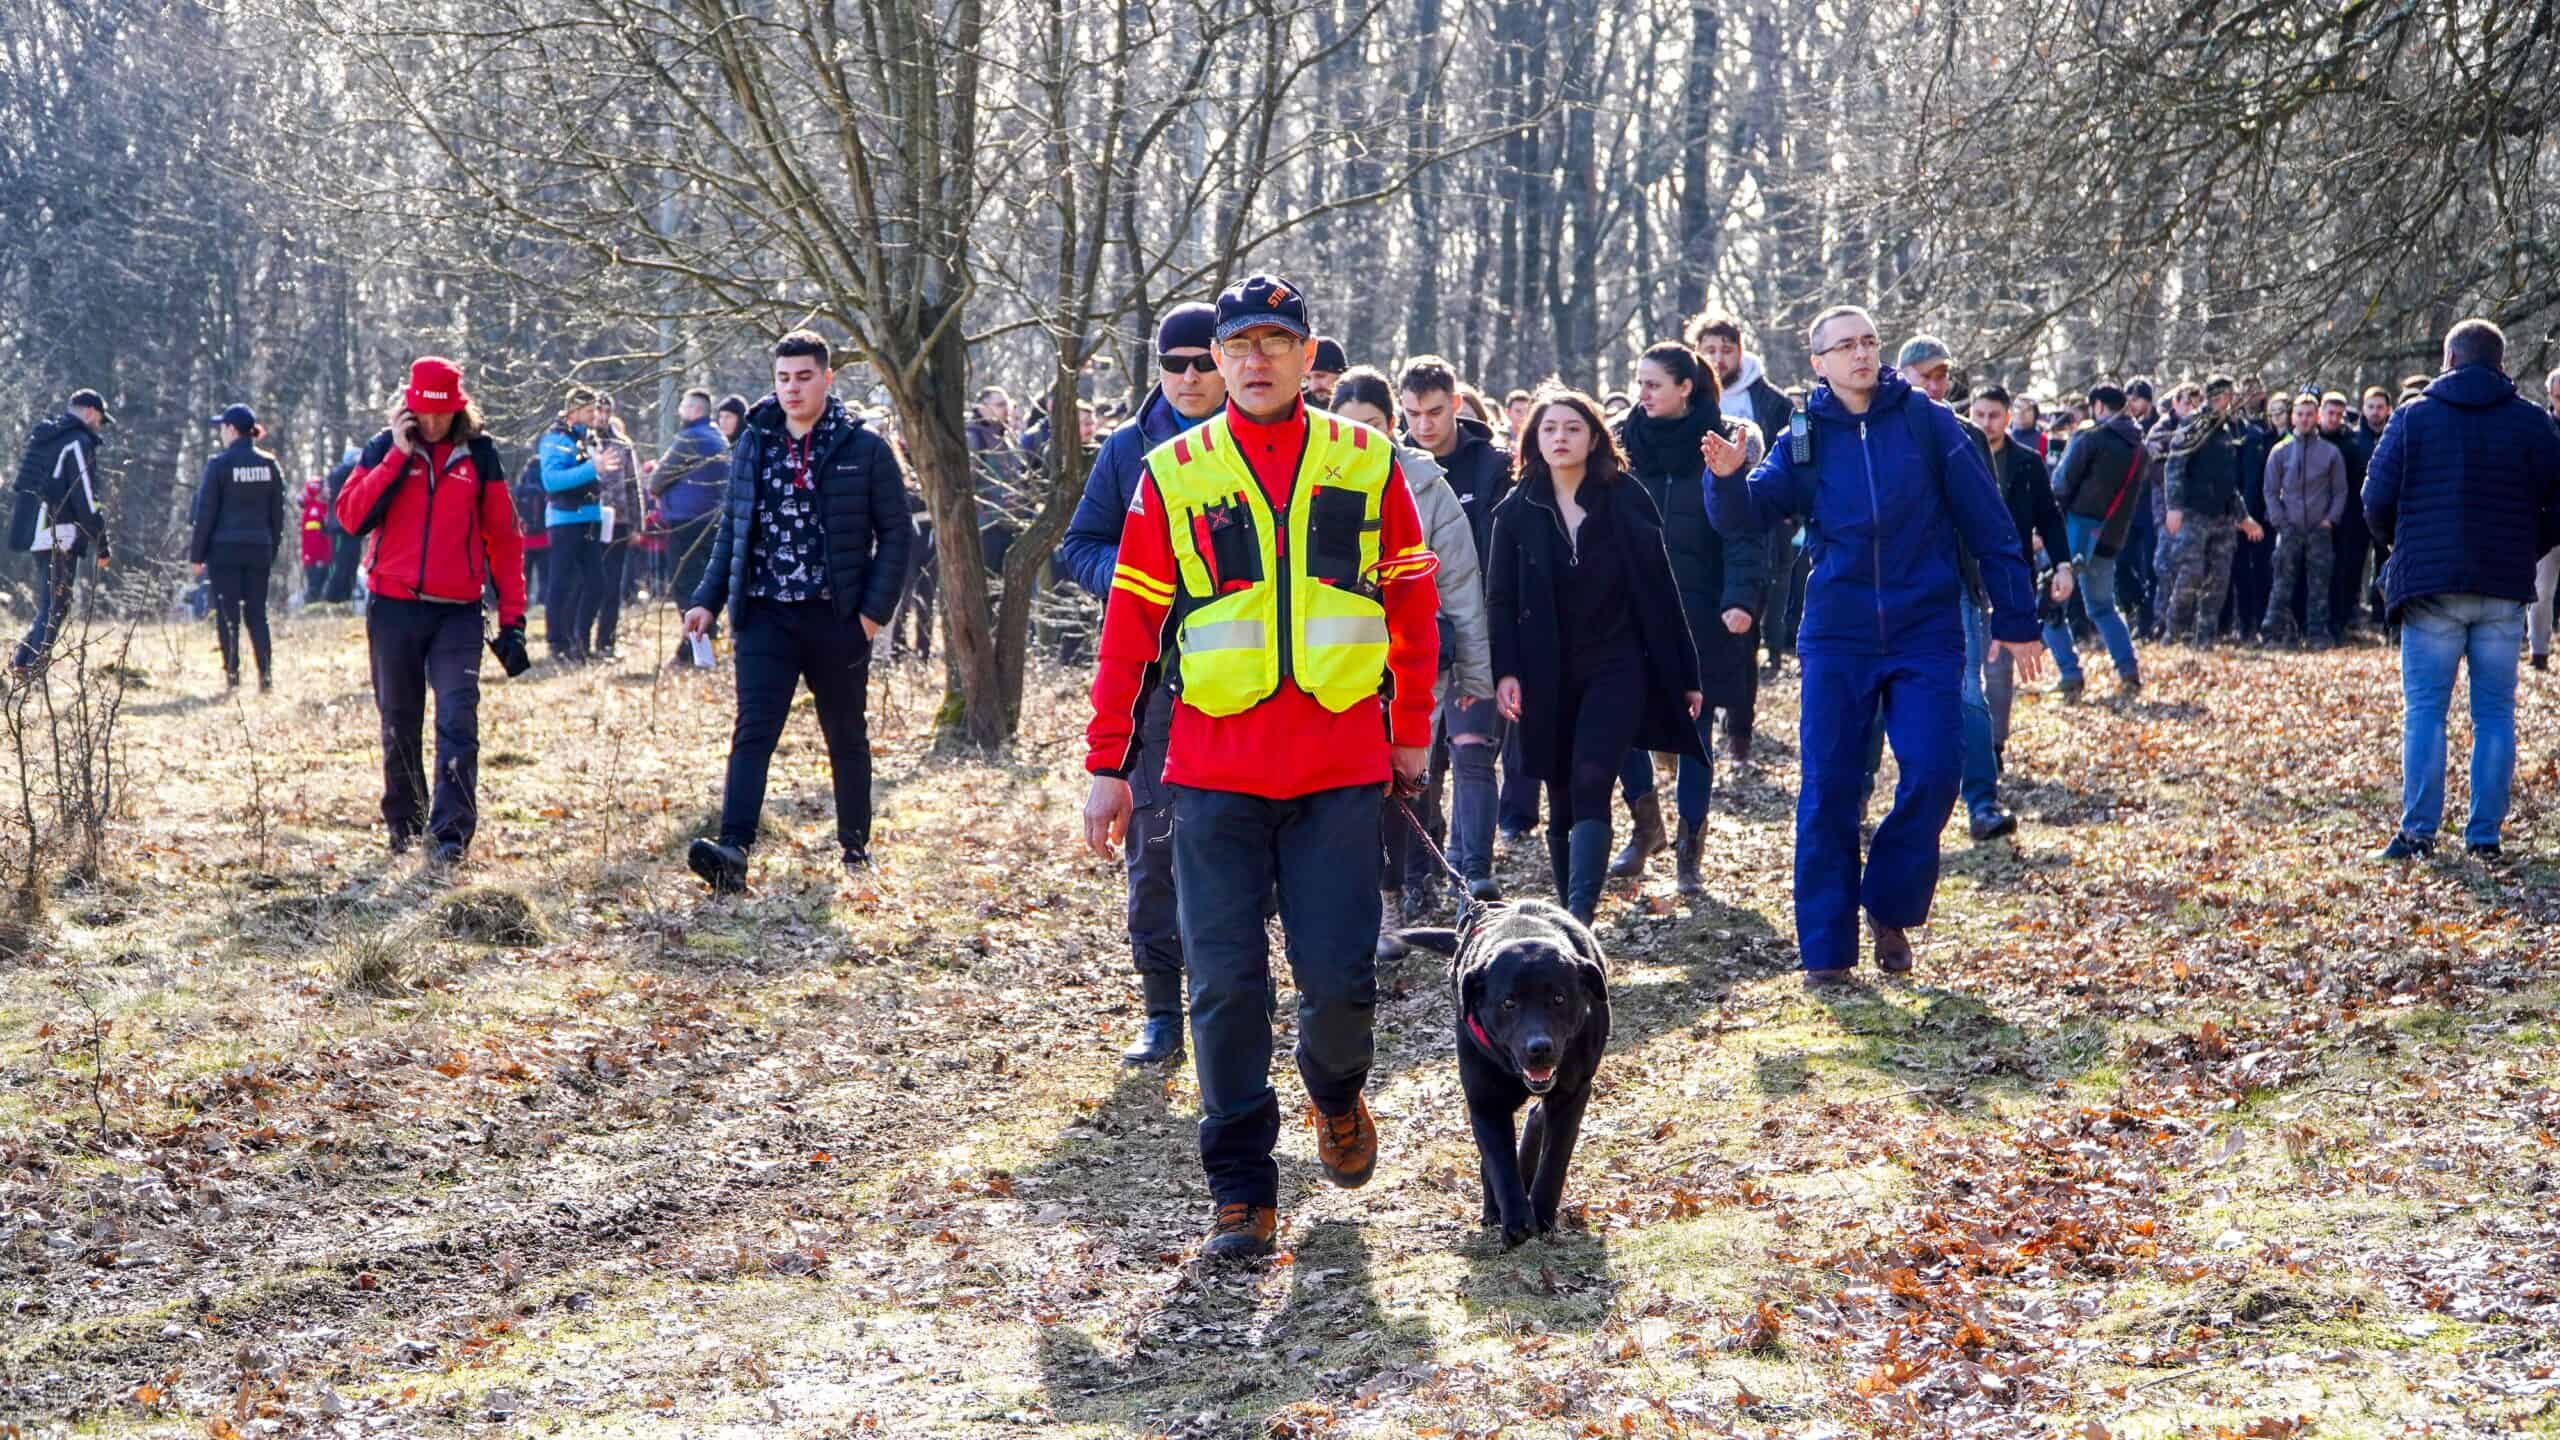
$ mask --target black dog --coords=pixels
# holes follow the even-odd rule
[[[1464,930],[1406,931],[1409,943],[1451,956],[1460,1072],[1484,1186],[1483,1224],[1500,1224],[1506,1249],[1555,1228],[1562,1188],[1611,1024],[1604,960],[1591,931],[1558,905],[1531,900],[1485,906],[1472,913]],[[1514,1153],[1513,1115],[1534,1096],[1524,1129]]]

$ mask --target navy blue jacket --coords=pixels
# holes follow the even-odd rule
[[[201,564],[219,558],[228,563],[270,564],[283,536],[284,503],[281,467],[275,456],[257,448],[252,440],[241,437],[208,459],[192,508],[189,560]]]
[[[40,518],[43,526],[73,525],[80,531],[73,550],[82,552],[94,537],[100,555],[109,554],[104,521],[96,506],[98,434],[69,411],[37,426],[30,435],[14,480],[15,501],[8,540],[9,549],[22,552],[36,548]],[[53,544],[49,533],[44,540],[45,549]]]
[[[1185,418],[1162,395],[1160,387],[1151,387],[1134,420],[1113,430],[1102,443],[1089,468],[1085,486],[1057,552],[1057,562],[1073,581],[1095,597],[1107,600],[1125,518],[1144,477],[1146,456],[1156,447],[1199,422]]]
[[[1827,383],[1816,386],[1806,405],[1814,454],[1809,468],[1798,469],[1788,435],[1773,437],[1767,457],[1749,474],[1706,475],[1708,516],[1719,533],[1760,533],[1786,523],[1804,522],[1811,564],[1798,640],[1799,653],[1870,656],[1963,652],[1959,544],[1976,559],[1992,605],[1992,634],[2002,642],[2029,643],[2040,635],[2023,549],[2010,513],[1980,451],[1948,407],[1919,394],[1888,365],[1865,415],[1848,412]],[[1920,448],[1924,442],[1937,448],[1934,459]]]
[[[2560,538],[2560,434],[2546,415],[2519,396],[2512,380],[2494,366],[2472,365],[2446,372],[2391,417],[2370,459],[2361,497],[2374,538],[2394,547],[2381,575],[2388,618],[2396,622],[2407,602],[2438,594],[2477,595],[2529,603],[2535,598],[2535,561]]]
[[[828,584],[835,615],[846,620],[858,613],[885,627],[901,591],[912,532],[901,469],[889,444],[866,427],[861,417],[830,396],[828,404],[840,420],[828,449],[810,457],[820,487],[820,519],[826,533]],[[788,443],[784,412],[770,394],[752,406],[731,453],[725,512],[719,520],[703,578],[690,600],[693,606],[716,609],[725,603],[734,627],[742,617],[752,560],[758,477],[766,447]]]
[[[708,417],[685,425],[667,449],[652,480],[653,493],[659,498],[663,523],[670,526],[689,523],[720,509],[730,475],[730,446]]]

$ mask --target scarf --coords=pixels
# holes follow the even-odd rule
[[[1694,479],[1704,471],[1701,449],[1702,438],[1712,429],[1722,434],[1724,427],[1717,403],[1695,393],[1687,411],[1678,417],[1657,420],[1639,408],[1629,410],[1618,426],[1620,444],[1627,454],[1631,473],[1646,480],[1662,477]]]

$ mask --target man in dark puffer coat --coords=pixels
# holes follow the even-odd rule
[[[744,886],[748,852],[756,839],[770,760],[800,681],[808,682],[828,750],[842,857],[848,869],[868,863],[871,760],[865,711],[871,640],[887,623],[902,588],[911,527],[901,469],[891,447],[830,392],[834,376],[826,341],[809,331],[794,331],[774,346],[776,392],[752,408],[732,452],[727,497],[704,576],[685,619],[688,634],[706,633],[715,606],[726,605],[734,638],[738,702],[718,836],[694,841],[688,864],[717,891],[734,892]]]
[[[2375,858],[2397,860],[2430,853],[2442,817],[2447,714],[2456,667],[2469,666],[2474,739],[2465,847],[2476,857],[2498,859],[2515,755],[2514,694],[2526,605],[2533,599],[2535,559],[2560,537],[2560,435],[2503,373],[2505,337],[2486,319],[2456,324],[2444,342],[2444,373],[2392,416],[2372,455],[2361,497],[2375,540],[2392,547],[2382,578],[2387,616],[2400,627],[2404,713],[2402,814],[2397,835]]]

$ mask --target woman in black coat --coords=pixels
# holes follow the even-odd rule
[[[1713,528],[1705,511],[1702,439],[1711,431],[1744,447],[1747,465],[1757,465],[1763,446],[1756,426],[1747,419],[1723,416],[1718,373],[1685,344],[1670,340],[1648,348],[1637,367],[1637,405],[1618,421],[1615,430],[1632,478],[1662,514],[1665,542],[1678,600],[1699,660],[1703,731],[1713,709],[1725,710],[1727,736],[1746,747],[1756,703],[1760,607],[1765,602],[1769,557],[1765,536],[1726,537]],[[1702,892],[1701,833],[1713,791],[1712,743],[1702,732],[1698,757],[1678,764],[1676,861],[1679,888],[1684,895]],[[1647,857],[1666,842],[1651,753],[1639,749],[1627,755],[1621,775],[1634,824],[1630,840],[1611,865],[1612,877],[1640,876]]]
[[[1608,858],[1611,792],[1625,754],[1633,746],[1705,759],[1696,721],[1702,705],[1696,650],[1682,616],[1658,512],[1640,487],[1624,482],[1624,461],[1595,401],[1580,392],[1550,388],[1534,400],[1511,494],[1494,512],[1488,605],[1498,708],[1521,732],[1525,769],[1549,787],[1548,848],[1557,889],[1571,913],[1588,922],[1595,912]]]

